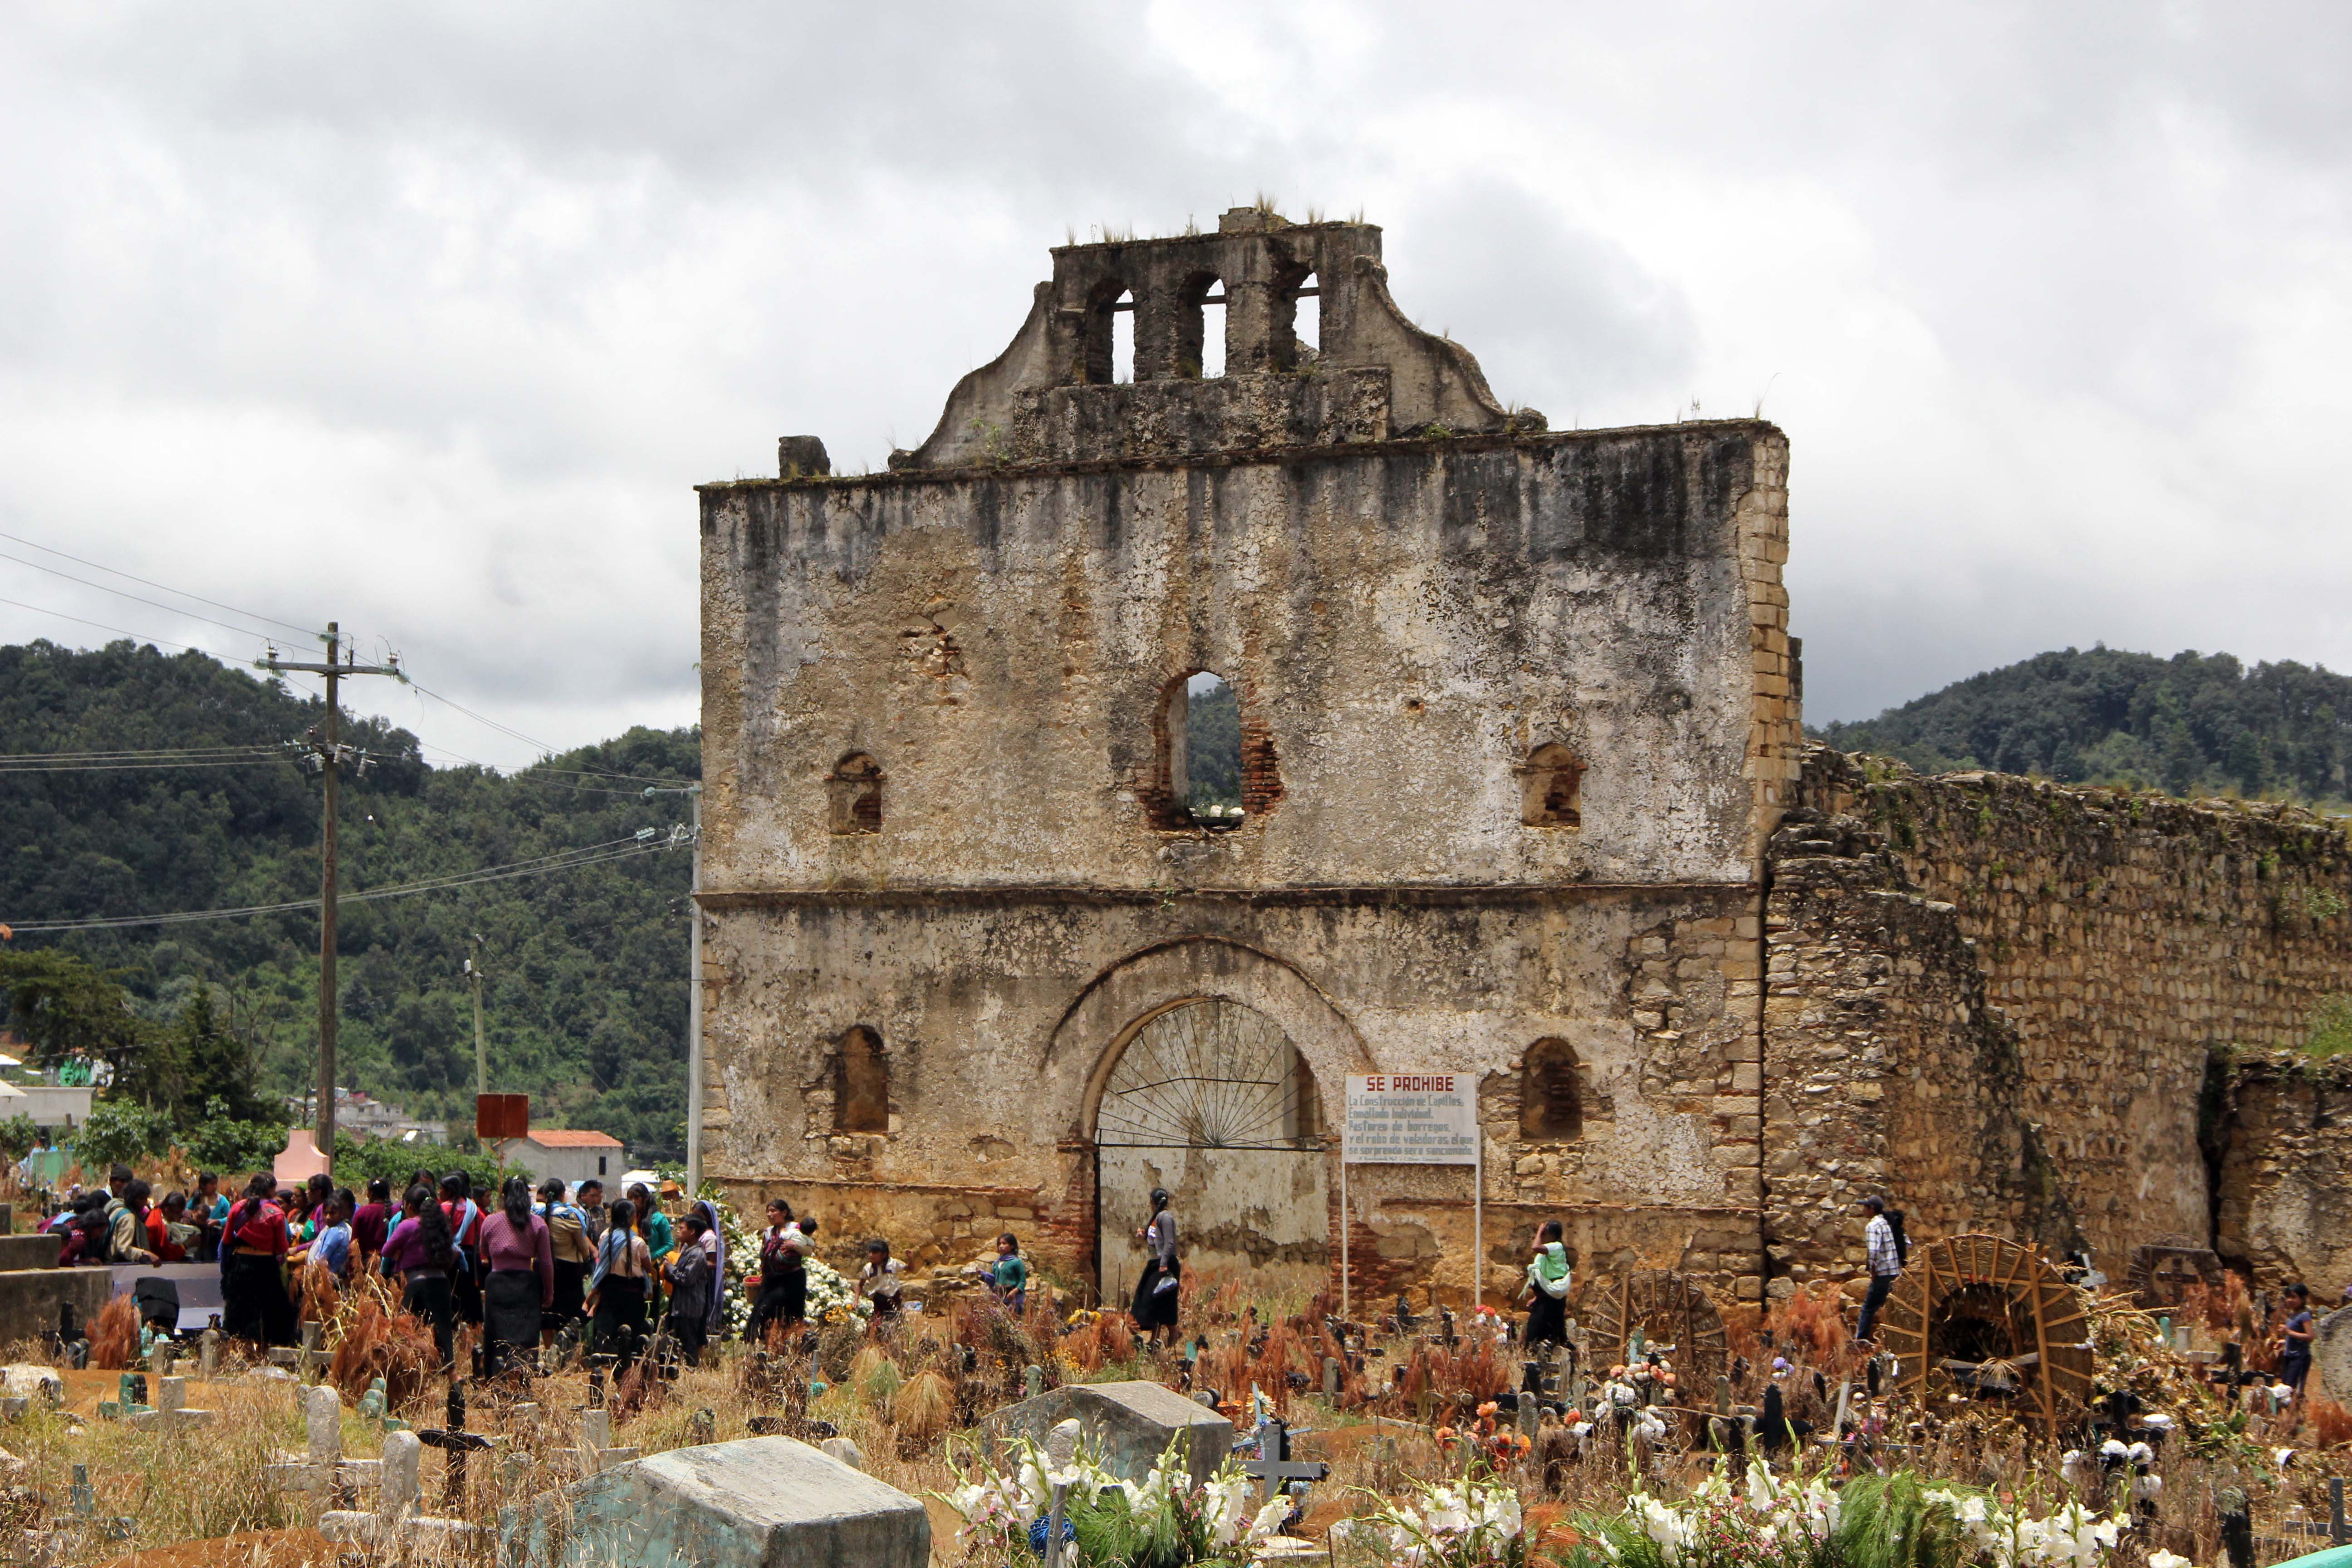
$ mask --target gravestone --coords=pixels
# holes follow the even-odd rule
[[[863,1472],[866,1468],[863,1452],[855,1441],[845,1437],[836,1436],[823,1439],[819,1445],[820,1451],[827,1457],[850,1468]]]
[[[209,1409],[191,1408],[186,1405],[185,1378],[178,1376],[163,1376],[158,1379],[157,1405],[154,1409],[132,1414],[131,1420],[134,1426],[174,1432],[194,1430],[213,1425],[216,1413]]]
[[[985,1419],[986,1431],[998,1442],[1024,1436],[1042,1443],[1059,1423],[1076,1418],[1087,1439],[1101,1451],[1105,1468],[1119,1479],[1141,1481],[1172,1439],[1185,1437],[1188,1470],[1195,1482],[1203,1485],[1231,1453],[1234,1431],[1230,1420],[1160,1384],[1140,1381],[1062,1386],[995,1411]]]
[[[674,1450],[622,1465],[500,1512],[501,1562],[510,1568],[586,1568],[617,1563],[690,1563],[698,1568],[928,1568],[932,1536],[923,1503],[791,1437],[771,1436]]]
[[[2352,1306],[2337,1310],[2318,1321],[2315,1336],[2314,1360],[2327,1397],[2341,1403],[2352,1403]]]
[[[434,1546],[468,1550],[481,1544],[488,1531],[459,1520],[421,1515],[421,1441],[415,1432],[390,1432],[384,1439],[377,1509],[372,1512],[336,1510],[321,1513],[318,1529],[330,1540],[383,1550],[395,1548],[432,1554]]]

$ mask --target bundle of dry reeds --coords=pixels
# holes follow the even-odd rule
[[[137,1363],[141,1328],[138,1310],[131,1296],[126,1294],[113,1298],[93,1321],[89,1331],[89,1354],[88,1364],[94,1369],[112,1371],[127,1370]]]
[[[351,1290],[337,1296],[333,1331],[337,1338],[327,1378],[351,1401],[359,1401],[377,1376],[384,1379],[388,1409],[403,1409],[423,1393],[438,1360],[427,1325],[399,1309],[392,1298],[390,1284],[379,1276],[361,1276]]]

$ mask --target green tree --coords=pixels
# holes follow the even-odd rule
[[[133,1009],[124,985],[92,963],[59,950],[44,948],[19,952],[0,952],[0,989],[5,989],[12,1024],[31,1047],[35,1061],[50,1064],[80,1050],[103,1059],[116,1060],[134,1055],[149,1031]]]

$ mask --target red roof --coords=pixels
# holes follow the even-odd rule
[[[527,1136],[527,1140],[547,1148],[584,1147],[602,1147],[621,1148],[620,1141],[600,1131],[547,1129],[533,1129]]]

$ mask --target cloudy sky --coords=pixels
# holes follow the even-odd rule
[[[2040,648],[2093,643],[2352,665],[2337,455],[2352,403],[2350,9],[2338,5],[1493,5],[1232,4],[840,7],[723,4],[15,4],[0,27],[0,531],[302,626],[338,616],[368,651],[396,647],[425,686],[558,746],[695,714],[694,481],[772,471],[778,434],[814,432],[852,468],[921,439],[956,376],[1003,347],[1064,236],[1106,224],[1167,232],[1258,195],[1384,224],[1394,291],[1409,313],[1474,349],[1499,395],[1582,426],[1764,412],[1792,437],[1795,623],[1807,642],[1809,718],[1853,718]],[[0,559],[2,597],[247,659],[268,626],[226,629]],[[448,754],[514,764],[530,745],[409,694],[372,700]],[[0,639],[104,640],[106,631],[0,604]],[[0,553],[98,575],[6,539]]]

